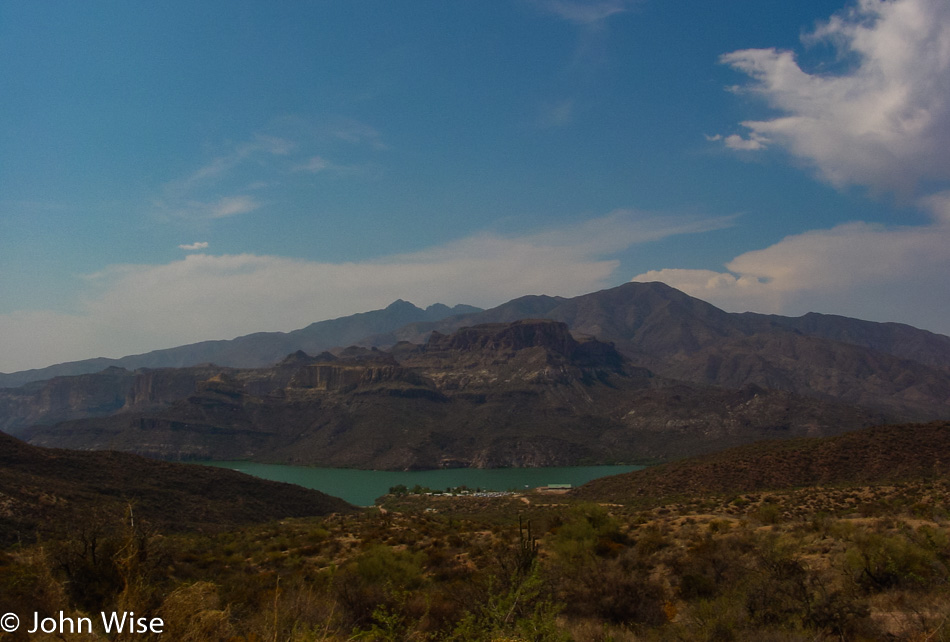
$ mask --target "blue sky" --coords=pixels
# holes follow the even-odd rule
[[[815,310],[950,332],[950,7],[944,0],[777,1],[639,0],[514,0],[491,2],[6,2],[0,8],[0,372],[95,356],[116,356],[263,330],[291,330],[319,320],[385,306],[394,299],[492,306],[524,294],[575,295],[633,280],[661,280],[731,311],[751,310],[796,315]]]

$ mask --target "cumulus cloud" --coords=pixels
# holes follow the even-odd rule
[[[744,138],[739,135],[734,134],[723,138],[724,145],[732,150],[749,151],[755,151],[765,149],[770,140],[754,132],[752,132],[748,138]]]
[[[195,251],[209,248],[209,242],[196,242],[191,244],[182,244],[178,246],[180,249],[188,251]]]
[[[730,225],[730,219],[693,219],[647,215],[630,211],[617,211],[609,215],[556,229],[514,236],[485,233],[421,251],[360,262],[332,263],[250,254],[216,256],[199,252],[165,265],[115,265],[85,278],[82,302],[77,312],[23,311],[0,315],[0,333],[11,347],[0,355],[0,372],[95,356],[118,356],[207,339],[222,339],[262,330],[292,330],[318,320],[384,307],[399,297],[423,306],[436,302],[491,306],[531,292],[573,296],[607,286],[619,264],[611,255],[628,247],[678,234],[697,233]]]
[[[725,265],[727,271],[668,269],[650,271],[634,277],[633,281],[661,281],[730,311],[751,311],[798,315],[811,311],[840,314],[878,321],[898,321],[950,335],[950,301],[947,297],[947,276],[950,272],[950,191],[921,199],[920,206],[929,212],[932,221],[928,225],[889,227],[860,221],[790,236],[767,248],[742,254]]]
[[[950,178],[950,4],[945,0],[859,0],[853,8],[832,18],[804,36],[805,43],[828,42],[838,49],[839,61],[852,63],[844,73],[809,73],[800,66],[794,52],[774,49],[748,49],[725,54],[720,60],[751,77],[751,82],[734,90],[758,96],[781,114],[773,119],[743,121],[748,136],[735,134],[721,139],[732,149],[757,150],[775,144],[813,166],[821,178],[836,186],[858,185],[910,194],[920,182],[929,180],[946,181]]]

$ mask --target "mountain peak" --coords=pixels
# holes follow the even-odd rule
[[[406,301],[402,299],[397,299],[392,303],[385,308],[385,310],[390,311],[421,311],[421,308],[419,308],[410,302]]]
[[[302,350],[298,350],[290,354],[277,364],[279,366],[291,366],[304,364],[312,362],[315,359]]]
[[[453,310],[446,305],[441,303],[436,303],[425,307],[425,313],[446,314]]]

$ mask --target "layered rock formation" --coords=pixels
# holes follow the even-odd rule
[[[329,466],[400,469],[454,466],[541,466],[605,463],[677,457],[767,437],[826,434],[881,422],[886,416],[844,405],[755,388],[732,392],[661,378],[623,358],[612,345],[589,338],[577,340],[563,323],[546,320],[524,320],[513,323],[473,326],[449,335],[434,333],[425,345],[402,345],[393,354],[363,348],[315,358],[295,353],[271,369],[245,370],[223,369],[196,384],[192,394],[161,407],[129,408],[111,415],[33,427],[26,433],[32,443],[86,449],[120,449],[165,458],[249,459]]]
[[[313,355],[299,349],[267,368],[241,369],[214,366],[130,371],[111,369],[95,375],[57,379],[0,391],[0,427],[10,431],[26,431],[36,443],[85,448],[118,448],[168,458],[241,458],[356,467],[398,468],[452,465],[502,466],[666,459],[775,436],[825,435],[884,421],[924,421],[950,418],[950,338],[895,324],[878,324],[822,314],[793,318],[750,314],[730,314],[659,283],[633,283],[571,299],[541,296],[524,297],[490,310],[428,322],[417,321],[395,332],[369,337],[356,346]]]

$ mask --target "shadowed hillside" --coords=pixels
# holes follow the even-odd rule
[[[698,454],[765,438],[836,434],[844,430],[884,423],[886,415],[835,402],[753,387],[732,390],[672,381],[630,363],[609,344],[588,338],[576,339],[562,322],[526,320],[507,324],[487,324],[462,329],[450,335],[433,333],[426,345],[400,344],[390,352],[356,348],[314,358],[296,353],[273,368],[256,370],[225,369],[197,383],[192,394],[151,406],[136,403],[115,414],[34,426],[23,434],[35,445],[101,450],[121,450],[165,459],[239,459],[337,467],[392,469],[578,465],[666,459]],[[188,379],[191,369],[156,372],[158,379]]]
[[[113,452],[81,452],[35,447],[0,432],[0,545],[31,540],[36,532],[47,534],[90,526],[93,521],[118,521],[130,505],[137,518],[163,530],[215,530],[241,524],[270,521],[288,517],[317,516],[357,510],[346,501],[294,485],[261,480],[232,470],[155,461],[129,454]]]
[[[842,484],[857,485],[896,481],[941,478],[950,474],[950,422],[934,422],[926,424],[888,425],[850,432],[835,437],[762,442],[700,457],[673,462],[631,473],[594,480],[575,490],[574,494],[581,498],[622,503],[644,498],[659,498],[677,495],[744,492]]]

